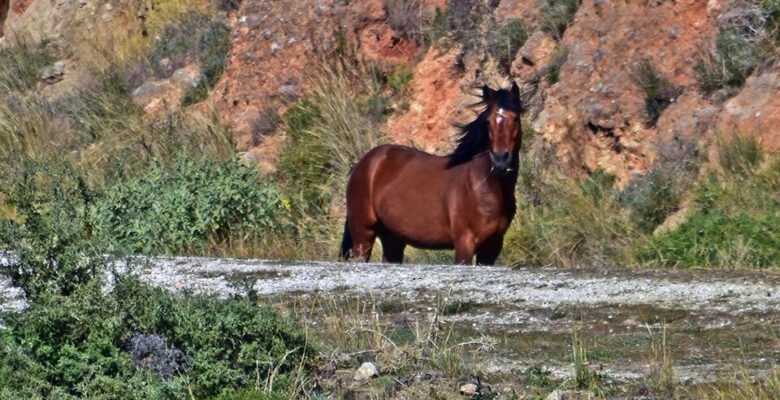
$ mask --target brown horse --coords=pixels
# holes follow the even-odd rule
[[[502,248],[504,235],[516,212],[515,191],[521,143],[520,115],[523,110],[517,84],[510,89],[493,90],[484,85],[481,104],[486,107],[473,122],[460,127],[461,135],[456,148],[449,156],[436,156],[408,147],[397,145],[383,145],[370,150],[354,167],[347,185],[347,213],[341,251],[342,259],[369,260],[376,236],[380,239],[384,251],[383,262],[401,263],[406,245],[427,249],[455,249],[455,262],[471,264],[475,253],[478,264],[494,264]]]

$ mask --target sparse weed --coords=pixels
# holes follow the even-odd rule
[[[397,34],[410,40],[419,45],[426,45],[426,38],[423,29],[424,23],[429,19],[428,10],[419,0],[385,0],[386,20],[388,24]]]
[[[705,53],[694,69],[696,73],[701,90],[706,94],[711,94],[722,89],[730,89],[723,95],[728,96],[734,93],[734,89],[742,86],[749,75],[755,70],[776,56],[776,45],[777,25],[773,15],[777,15],[778,5],[773,1],[757,2],[745,0],[740,0],[730,7],[732,9],[719,17],[720,25],[716,38],[714,51]]]
[[[754,378],[743,368],[729,376],[723,378],[717,382],[704,384],[685,389],[685,393],[691,398],[703,400],[774,400],[780,397],[780,367],[774,366],[767,375],[761,378]]]
[[[548,64],[541,73],[545,76],[545,80],[549,85],[553,85],[559,81],[560,77],[560,72],[562,67],[566,62],[568,58],[568,50],[564,48],[560,48],[554,52]]]
[[[676,390],[676,379],[674,375],[673,364],[672,351],[668,342],[667,329],[667,325],[665,322],[661,324],[660,332],[654,333],[650,326],[646,326],[651,339],[651,348],[650,373],[649,377],[651,386],[660,394],[667,398],[673,398]]]
[[[541,0],[539,5],[540,21],[540,25],[543,30],[559,40],[562,38],[564,33],[577,11],[581,3],[581,0]]]
[[[0,48],[0,100],[8,94],[15,92],[21,92],[33,88],[38,81],[43,68],[56,61],[46,42],[35,43],[28,37],[22,34],[16,36],[14,43]]]
[[[720,167],[729,173],[744,177],[749,175],[755,171],[759,164],[763,161],[764,157],[761,146],[755,137],[738,134],[729,140],[721,138],[721,142],[718,147],[718,159]]]

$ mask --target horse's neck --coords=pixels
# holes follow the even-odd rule
[[[487,156],[487,152],[483,159],[478,161],[473,164],[478,170],[477,176],[485,176],[484,180],[492,180],[500,189],[501,195],[504,204],[511,204],[513,207],[515,203],[515,189],[518,178],[518,173],[519,163],[517,154],[513,154],[512,168],[512,172],[505,174],[498,174],[493,172],[493,166],[488,154]],[[477,186],[484,189],[484,181]]]

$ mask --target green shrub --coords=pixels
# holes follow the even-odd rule
[[[321,75],[313,81],[314,89],[309,97],[292,106],[285,115],[285,128],[291,142],[282,152],[279,168],[281,177],[291,191],[301,193],[304,205],[313,206],[319,214],[335,195],[343,195],[343,183],[354,164],[369,150],[384,141],[380,126],[390,112],[391,99],[385,94],[383,78],[369,66],[348,66],[345,62],[323,68]]]
[[[581,3],[581,0],[541,0],[539,5],[540,21],[540,25],[541,29],[558,39],[562,38],[564,33],[577,11]]]
[[[780,158],[773,158],[764,169],[758,169],[756,163],[760,160],[753,145],[745,145],[752,140],[739,137],[720,145],[721,154],[732,154],[721,161],[722,172],[711,172],[699,180],[692,192],[691,207],[687,220],[675,229],[650,238],[637,244],[636,259],[641,263],[679,267],[764,267],[780,265],[780,215],[778,211],[780,207]]]
[[[528,37],[521,20],[517,18],[509,18],[495,30],[491,32],[488,42],[489,47],[489,51],[497,61],[499,65],[505,73],[509,73],[513,61],[517,52],[523,45]]]
[[[766,215],[752,216],[747,214],[725,215],[718,212],[712,212],[708,214],[696,213],[672,232],[653,239],[651,243],[642,247],[636,257],[642,262],[655,262],[666,266],[683,267],[764,267],[780,265],[780,215]]]
[[[121,248],[148,253],[156,252],[173,253],[202,246],[209,239],[218,241],[225,240],[233,233],[272,235],[282,231],[284,224],[283,214],[285,209],[279,192],[274,184],[259,184],[256,171],[233,162],[220,163],[182,159],[177,160],[171,170],[161,166],[153,166],[142,175],[132,180],[117,182],[109,186],[95,208],[95,224],[100,233],[117,241]]]
[[[4,189],[6,200],[19,216],[17,223],[6,224],[5,237],[0,242],[10,243],[20,262],[9,271],[15,285],[23,289],[28,297],[34,298],[48,292],[60,293],[66,295],[74,292],[83,284],[95,278],[104,263],[101,256],[103,241],[92,234],[93,226],[88,214],[95,201],[95,196],[82,177],[67,163],[47,164],[28,160],[19,169],[12,182]]]
[[[0,382],[7,381],[0,392],[6,398],[50,398],[55,397],[153,399],[208,398],[232,393],[239,389],[284,393],[291,389],[298,368],[309,368],[308,356],[315,353],[305,334],[293,321],[245,299],[220,300],[189,295],[174,297],[161,289],[155,289],[130,278],[120,278],[112,291],[105,294],[98,281],[81,286],[78,291],[67,296],[53,295],[35,300],[25,312],[8,316],[5,327],[0,330],[0,372]],[[275,373],[273,388],[267,378]]]
[[[645,232],[651,232],[679,207],[680,195],[678,184],[673,177],[661,169],[654,169],[644,174],[632,179],[620,194],[620,204],[631,210],[638,227]]]

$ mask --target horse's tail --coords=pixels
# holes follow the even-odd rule
[[[345,219],[344,230],[341,246],[340,257],[342,261],[347,261],[349,257],[349,253],[351,250],[353,243],[352,237],[348,225],[348,219]]]

